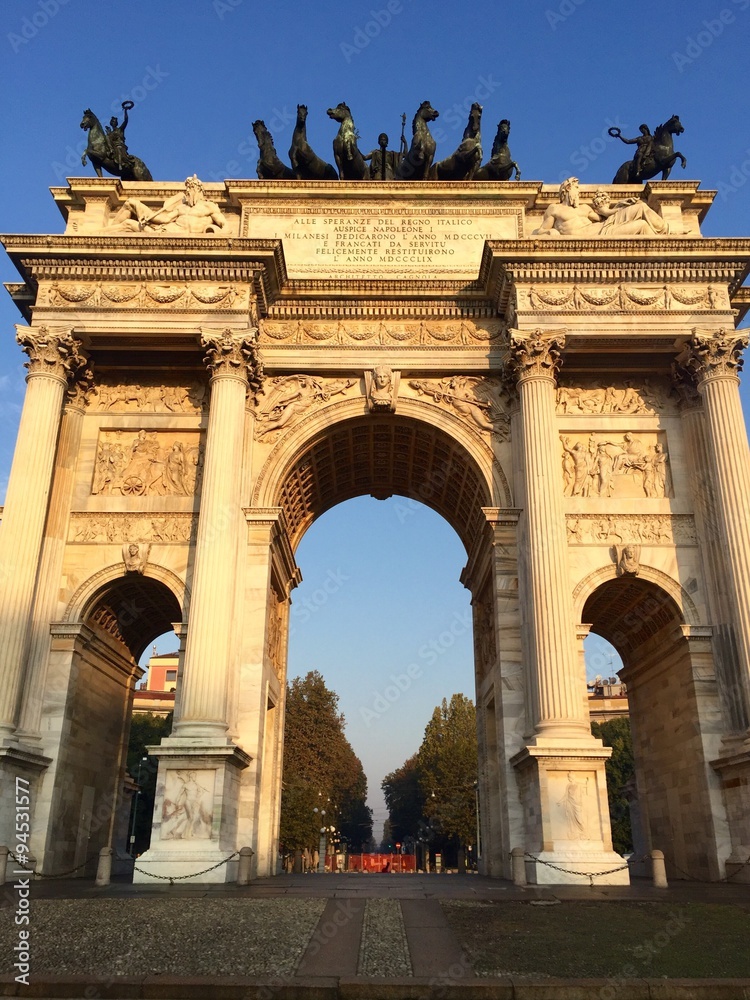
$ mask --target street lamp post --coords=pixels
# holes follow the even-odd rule
[[[138,805],[141,792],[141,788],[140,784],[141,778],[141,771],[144,763],[148,761],[148,756],[144,755],[139,762],[137,771],[136,784],[137,785],[133,803],[133,808],[132,812],[129,839],[129,853],[135,857],[135,832],[137,817]]]

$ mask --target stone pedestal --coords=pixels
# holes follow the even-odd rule
[[[250,757],[237,747],[199,747],[172,738],[167,745],[149,748],[149,753],[160,759],[150,848],[135,861],[134,883],[154,884],[166,878],[179,876],[181,881],[208,883],[236,881],[238,857],[225,864],[221,863],[237,850],[237,808],[241,770],[250,764]]]
[[[517,769],[526,824],[526,870],[528,882],[534,884],[593,884],[622,884],[629,884],[629,874],[625,860],[612,850],[606,783],[605,762],[612,752],[610,748],[557,752],[545,747],[527,747],[514,757],[512,762]]]

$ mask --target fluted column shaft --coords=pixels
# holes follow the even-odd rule
[[[226,741],[228,726],[227,692],[233,641],[232,629],[236,586],[236,571],[242,519],[241,501],[242,461],[250,340],[227,333],[222,336],[204,336],[204,343],[208,348],[207,362],[212,371],[210,404],[187,641],[180,704],[180,714],[173,731],[173,736]]]
[[[704,402],[712,467],[715,482],[716,510],[726,550],[726,570],[730,583],[730,596],[735,627],[735,646],[738,663],[736,681],[741,689],[737,694],[737,701],[747,705],[750,694],[750,455],[740,399],[738,373],[742,363],[739,355],[747,344],[747,336],[721,331],[696,331],[679,361],[693,375]]]
[[[78,344],[67,331],[50,332],[46,327],[35,329],[19,327],[17,339],[29,356],[27,387],[7,493],[0,537],[0,641],[3,663],[0,690],[0,736],[10,736],[15,731],[23,682],[33,602],[64,397],[71,371],[80,360],[77,351]]]
[[[23,691],[19,725],[19,738],[26,741],[39,739],[43,701],[50,645],[50,623],[56,620],[60,583],[76,468],[79,452],[85,405],[83,393],[79,397],[64,407],[56,452],[55,472],[39,566],[38,579],[31,621],[27,668]]]
[[[525,554],[528,619],[532,636],[532,674],[536,689],[536,738],[579,738],[590,733],[584,702],[581,672],[576,650],[560,472],[560,461],[555,412],[556,369],[564,338],[558,334],[553,336],[519,335],[513,338],[524,451],[525,521]]]

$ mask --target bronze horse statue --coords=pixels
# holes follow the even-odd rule
[[[475,101],[471,106],[468,119],[468,123],[463,134],[463,140],[454,153],[449,157],[433,165],[430,174],[430,179],[453,181],[464,181],[474,179],[475,175],[481,164],[482,157],[481,134],[481,126],[482,106]]]
[[[273,138],[262,120],[258,120],[252,123],[253,131],[257,140],[260,154],[256,170],[259,179],[278,180],[284,180],[295,179],[295,173],[279,159],[273,143]]]
[[[494,141],[490,160],[475,173],[474,180],[509,181],[515,168],[515,181],[520,180],[521,174],[517,163],[512,159],[508,144],[508,140],[510,128],[510,121],[504,118],[498,125],[496,136]]]
[[[672,168],[677,159],[681,160],[682,169],[686,167],[686,158],[679,152],[674,152],[672,136],[682,134],[684,129],[677,115],[673,115],[669,120],[656,128],[650,145],[639,158],[640,170],[636,166],[635,159],[622,164],[613,180],[613,184],[639,183],[654,177],[661,171],[661,180],[667,180]],[[624,143],[633,141],[622,139],[619,128],[613,127],[607,130],[612,137],[621,138]]]
[[[308,113],[308,108],[304,105],[298,105],[296,122],[293,134],[292,143],[289,153],[290,161],[295,178],[301,180],[338,180],[338,174],[334,167],[317,156],[307,142],[306,133],[306,120]]]
[[[395,180],[428,180],[436,149],[436,143],[428,128],[428,123],[439,117],[439,112],[432,108],[429,101],[424,101],[417,110],[412,123],[413,138],[409,151],[402,157],[395,174]]]
[[[327,109],[327,113],[330,118],[340,123],[340,127],[336,137],[333,142],[333,152],[340,180],[358,180],[369,179],[369,168],[363,155],[356,144],[358,137],[350,109],[344,102],[340,102],[336,107]]]
[[[109,135],[105,132],[91,108],[84,111],[80,127],[88,132],[87,147],[81,158],[81,163],[85,165],[88,157],[98,176],[103,177],[102,168],[126,181],[152,181],[152,175],[142,160],[128,153],[124,140],[124,133],[128,123],[128,112],[133,106],[133,102],[127,101],[122,104],[124,112],[123,124],[118,125],[116,118],[111,119]]]

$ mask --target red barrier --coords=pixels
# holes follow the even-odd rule
[[[416,856],[407,854],[394,854],[374,853],[372,854],[350,854],[347,859],[347,871],[353,871],[379,873],[407,873],[416,871]]]

